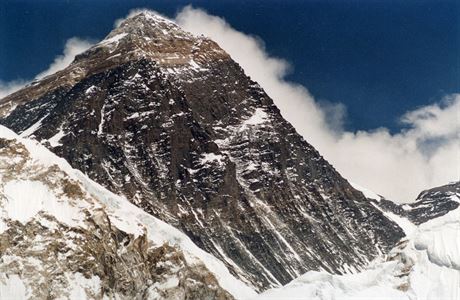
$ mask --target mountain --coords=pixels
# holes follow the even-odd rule
[[[406,216],[415,224],[420,224],[444,215],[453,210],[459,207],[460,202],[459,198],[460,194],[460,180],[459,182],[455,182],[442,186],[426,190],[420,193],[415,202],[409,203],[401,206],[404,211],[400,213]]]
[[[37,143],[20,138],[6,128],[0,127],[0,299],[220,299],[247,298],[255,293],[233,277],[220,261],[198,248],[181,232],[139,209],[123,198],[113,194],[97,184]]]
[[[459,199],[460,195],[460,181],[429,189],[421,192],[414,201],[406,204],[398,204],[381,196],[367,192],[364,192],[367,198],[380,208],[384,210],[384,213],[390,213],[405,218],[414,224],[419,225],[428,221],[442,216],[459,207],[460,203]],[[356,189],[360,189],[358,186],[354,185]]]
[[[121,195],[148,213],[179,229],[201,248],[223,261],[233,274],[259,291],[285,284],[309,270],[322,270],[339,274],[360,270],[381,253],[387,253],[404,235],[403,230],[355,189],[283,118],[271,99],[257,83],[251,80],[231,57],[210,39],[185,32],[173,22],[149,12],[143,12],[124,21],[102,41],[76,57],[73,63],[65,69],[32,84],[0,101],[0,123],[25,137],[36,139],[90,178],[116,194]]]
[[[409,237],[404,239],[387,255],[374,261],[371,265],[361,272],[356,274],[336,275],[324,272],[308,272],[282,288],[273,289],[257,296],[252,300],[259,300],[282,299],[286,300],[295,299],[323,300],[330,299],[376,299],[421,300],[441,299],[450,300],[460,299],[460,207],[447,213],[430,220],[418,226]],[[460,203],[460,196],[457,194],[450,197]]]

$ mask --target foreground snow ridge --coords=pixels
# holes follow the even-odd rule
[[[460,208],[445,215],[422,224],[413,231],[411,235],[392,250],[386,258],[376,261],[364,271],[357,274],[335,275],[323,272],[309,272],[281,288],[270,290],[254,298],[254,300],[298,300],[302,299],[315,300],[355,300],[359,299],[404,300],[460,300]]]
[[[208,253],[200,249],[184,234],[175,228],[146,213],[122,197],[115,195],[91,180],[81,172],[74,169],[63,159],[58,157],[41,145],[34,141],[20,137],[5,127],[0,126],[0,140],[14,140],[19,146],[15,150],[15,159],[3,155],[0,160],[2,169],[10,164],[19,165],[26,161],[31,172],[12,179],[7,172],[0,173],[0,234],[7,233],[12,226],[17,226],[39,224],[49,232],[55,231],[54,224],[62,224],[71,228],[86,228],[85,219],[85,212],[102,210],[107,214],[111,226],[135,237],[139,237],[145,234],[150,242],[154,245],[160,247],[166,243],[181,250],[188,265],[192,266],[202,264],[215,276],[220,286],[238,299],[247,299],[256,295],[254,291],[232,276],[223,263]],[[0,257],[0,299],[31,299],[35,298],[25,278],[20,277],[24,274],[14,274],[4,273],[1,268],[8,265],[12,261],[16,261],[20,264],[36,263],[38,267],[43,263],[39,260],[28,257],[19,261],[15,254],[7,252]],[[78,183],[84,194],[74,199],[69,198],[62,194],[59,189],[50,189],[48,185],[41,182],[39,178],[34,178],[34,170],[57,170],[63,174],[60,178],[55,177],[55,186],[60,179],[68,179]],[[69,282],[76,286],[68,286],[67,297],[61,295],[63,299],[84,299],[88,297],[88,291],[97,295],[101,287],[97,275],[89,278],[77,272],[72,274],[65,274]],[[179,281],[175,277],[157,287],[155,283],[152,288],[166,289]],[[152,291],[148,299],[159,299]],[[9,161],[25,157],[22,161]],[[43,249],[35,249],[39,252]],[[38,223],[29,223],[33,221]]]

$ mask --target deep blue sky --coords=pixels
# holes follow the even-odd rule
[[[344,103],[348,109],[347,129],[372,129],[383,125],[394,131],[401,127],[397,120],[405,111],[440,100],[444,95],[460,91],[460,1],[416,1],[412,0],[388,1],[318,1],[257,0],[249,1],[204,1],[192,1],[193,6],[206,9],[209,13],[223,17],[238,30],[258,36],[265,42],[267,51],[272,55],[287,59],[294,67],[289,79],[305,85],[317,99]],[[130,1],[104,0],[82,1],[48,0],[0,0],[0,82],[18,79],[30,79],[49,65],[56,55],[61,54],[66,40],[75,36],[97,40],[103,38],[112,28],[115,20],[126,15],[131,8],[147,7],[171,16],[191,1]]]

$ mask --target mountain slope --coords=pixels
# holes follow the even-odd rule
[[[385,214],[390,213],[408,220],[412,223],[418,225],[439,217],[444,215],[453,210],[457,209],[460,205],[459,196],[460,198],[460,181],[429,189],[421,192],[414,201],[406,204],[397,204],[383,197],[371,192],[365,191],[360,187],[354,184],[352,185],[357,189],[363,191],[363,194],[375,205],[384,211]]]
[[[197,247],[180,231],[147,214],[124,199],[109,192],[35,142],[22,139],[0,125],[0,299],[190,299],[234,299],[223,287],[241,300],[255,293],[231,275],[221,262]]]
[[[458,182],[450,183],[446,185],[426,190],[420,193],[415,202],[402,206],[405,215],[415,224],[421,224],[435,218],[442,216],[459,207],[460,203],[460,181]]]
[[[270,290],[254,298],[254,300],[285,299],[283,300],[304,299],[318,300],[335,299],[339,300],[350,299],[390,299],[413,300],[429,300],[433,299],[454,300],[460,298],[460,209],[458,208],[440,217],[432,219],[418,226],[411,236],[401,242],[384,258],[376,260],[371,266],[358,274],[342,275],[335,275],[324,272],[308,272],[282,288]],[[452,197],[460,201],[459,195]]]
[[[37,139],[82,172],[111,191],[124,196],[145,211],[182,230],[199,246],[226,263],[233,273],[260,290],[286,283],[309,270],[325,270],[335,273],[343,273],[361,269],[380,253],[389,251],[405,233],[349,184],[336,170],[283,119],[279,111],[259,85],[246,76],[241,68],[213,41],[187,33],[171,22],[146,11],[124,21],[101,42],[77,57],[69,67],[1,100],[2,117],[0,123],[25,136]]]

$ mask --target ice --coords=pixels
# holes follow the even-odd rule
[[[418,234],[415,239],[414,243],[417,250],[426,251],[429,259],[432,263],[449,268],[460,270],[460,209],[456,209],[442,217],[434,219],[420,225],[418,230]]]

